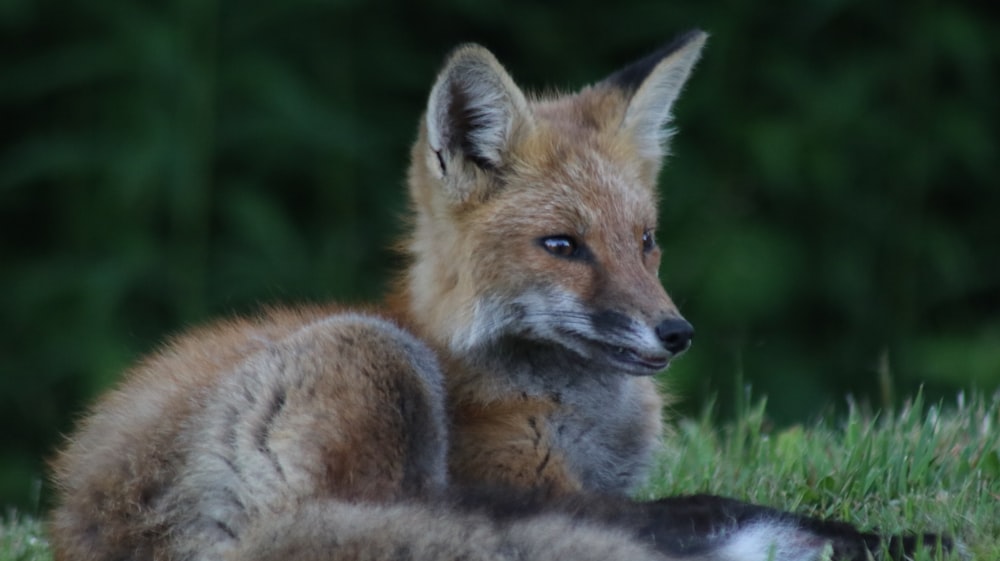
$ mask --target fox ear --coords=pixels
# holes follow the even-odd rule
[[[486,171],[500,167],[517,127],[530,124],[530,113],[525,96],[492,54],[484,48],[477,45],[466,45],[458,48],[452,53],[431,91],[426,114],[427,139],[431,150],[432,169],[438,169],[443,177],[459,172],[466,161]]]
[[[667,141],[673,132],[667,127],[671,117],[671,108],[699,57],[708,35],[700,30],[692,30],[680,36],[656,51],[609,76],[603,83],[623,90],[628,98],[628,102],[621,127],[634,138],[642,155],[650,159],[659,160],[665,154]]]

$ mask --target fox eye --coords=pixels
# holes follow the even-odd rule
[[[651,230],[645,230],[642,237],[642,245],[643,251],[647,253],[651,251],[655,248],[656,244],[654,236]]]
[[[580,248],[578,243],[573,237],[564,235],[546,237],[541,239],[540,243],[545,250],[553,255],[564,258],[575,258],[582,257]]]

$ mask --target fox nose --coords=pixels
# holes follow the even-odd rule
[[[690,346],[694,333],[693,326],[687,321],[681,318],[670,318],[659,323],[655,329],[656,334],[666,350],[668,350],[671,354],[676,355],[684,351]]]

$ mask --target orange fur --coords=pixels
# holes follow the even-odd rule
[[[656,179],[661,138],[634,134],[624,123],[648,106],[666,105],[660,113],[637,116],[665,121],[668,108],[695,59],[705,36],[695,35],[644,78],[666,84],[640,95],[628,84],[600,83],[576,94],[529,101],[489,53],[475,45],[458,48],[437,80],[413,152],[408,181],[413,213],[412,232],[403,245],[412,262],[382,306],[355,311],[334,305],[268,309],[258,317],[224,320],[179,336],[127,373],[121,385],[98,402],[52,464],[60,499],[50,522],[56,560],[244,558],[377,558],[388,544],[410,543],[432,560],[444,551],[457,558],[492,558],[515,543],[526,559],[653,555],[616,531],[582,527],[565,516],[539,517],[540,526],[578,537],[550,543],[528,525],[511,525],[445,512],[424,503],[444,494],[450,483],[502,485],[539,490],[555,498],[585,491],[623,493],[640,482],[661,434],[661,398],[649,377],[685,348],[691,335],[668,344],[664,328],[685,323],[657,279],[661,254],[651,239],[656,225]],[[553,237],[586,252],[560,256],[547,245]],[[393,521],[386,530],[371,524],[380,516]],[[462,523],[477,537],[464,544]],[[607,546],[580,552],[582,542]],[[425,527],[432,535],[416,537],[413,529]]]

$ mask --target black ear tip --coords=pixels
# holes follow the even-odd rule
[[[691,42],[698,40],[703,40],[708,37],[708,33],[699,28],[692,28],[678,35],[669,42],[667,46],[673,46],[675,50]]]
[[[708,38],[708,33],[699,28],[693,28],[677,35],[660,47],[654,54],[658,54],[665,56],[681,49],[689,44],[697,42],[703,42]]]
[[[628,92],[635,92],[661,60],[692,43],[705,41],[709,35],[704,31],[697,28],[693,28],[676,36],[662,46],[646,56],[619,70],[604,81]]]

